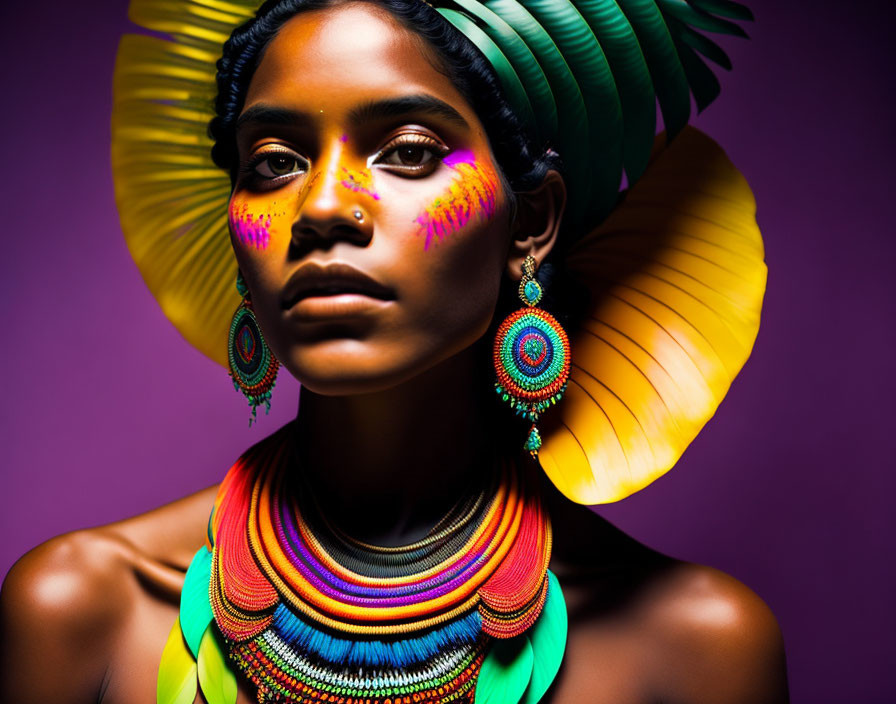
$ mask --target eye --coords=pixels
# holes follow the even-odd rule
[[[260,155],[254,162],[254,171],[256,175],[266,179],[274,179],[296,173],[302,172],[307,170],[307,162],[294,155],[284,152],[275,152],[264,155]]]
[[[382,163],[403,166],[419,166],[427,163],[434,157],[431,149],[418,145],[402,145],[391,150],[388,156]]]
[[[438,141],[425,135],[414,134],[401,136],[385,147],[375,159],[373,163],[393,169],[400,173],[418,176],[433,172],[441,159],[449,150]]]

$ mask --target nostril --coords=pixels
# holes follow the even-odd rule
[[[359,245],[364,245],[368,243],[371,237],[372,233],[366,219],[357,220],[355,216],[346,214],[323,221],[317,221],[303,218],[293,227],[293,240],[298,244],[311,247],[329,246],[336,242],[343,241]]]

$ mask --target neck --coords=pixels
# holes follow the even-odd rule
[[[405,383],[381,392],[351,396],[324,396],[302,389],[297,427],[298,461],[325,513],[341,529],[359,540],[380,545],[408,544],[422,537],[474,486],[479,486],[474,479],[492,468],[495,462],[494,439],[499,430],[492,417],[491,382],[482,371],[475,346]]]

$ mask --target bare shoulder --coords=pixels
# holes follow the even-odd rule
[[[51,539],[27,553],[10,570],[0,592],[0,700],[27,702],[53,701],[66,703],[97,701],[102,688],[108,662],[133,597],[134,583],[129,566],[133,561],[130,547],[112,535],[95,529],[71,533]]]
[[[185,571],[194,553],[205,541],[210,514],[218,487],[214,485],[150,511],[128,519],[111,524],[104,529],[135,547],[145,556]]]
[[[771,610],[757,594],[733,577],[713,568],[689,563],[677,563],[649,586],[641,603],[640,618],[642,625],[651,636],[651,664],[663,691],[674,701],[767,704],[788,701],[784,648],[781,630]]]
[[[556,498],[550,503],[556,548],[550,566],[560,580],[569,613],[569,635],[562,679],[553,702],[576,701],[576,692],[592,691],[594,702],[687,702],[691,704],[774,704],[788,701],[784,650],[781,631],[771,610],[755,592],[733,577],[712,568],[672,559],[644,546],[586,508],[573,506]]]
[[[176,603],[190,556],[204,540],[206,522],[214,495],[213,487],[155,510],[105,526],[72,532],[44,542],[19,559],[5,578],[0,593],[0,700],[22,702],[95,702],[100,700],[115,653],[130,644],[137,611]]]

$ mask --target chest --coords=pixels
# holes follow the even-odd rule
[[[649,660],[635,630],[624,625],[578,628],[571,624],[563,664],[552,688],[543,700],[543,704],[563,704],[587,701],[596,704],[646,704],[652,700],[648,693],[652,688]],[[148,595],[136,607],[132,617],[122,631],[119,648],[108,671],[101,704],[155,704],[157,670],[162,650],[177,613],[175,605],[159,601]],[[254,704],[257,700],[252,684],[241,681],[236,704]],[[197,694],[193,704],[205,704],[201,694]]]

